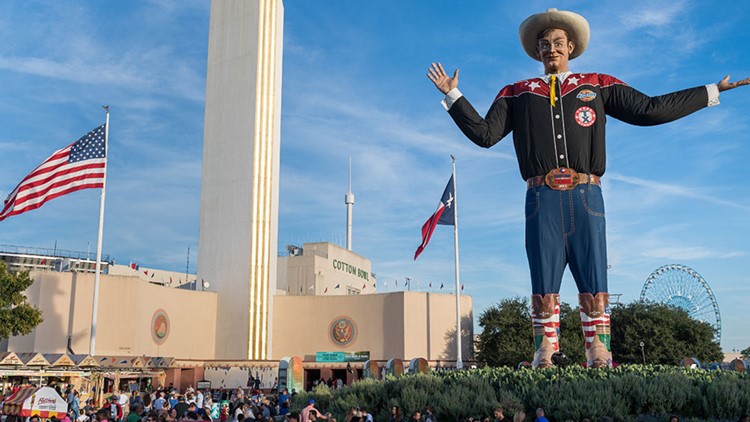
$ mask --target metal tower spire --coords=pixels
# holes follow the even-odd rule
[[[346,248],[351,251],[352,249],[352,214],[354,202],[354,195],[351,190],[352,190],[352,182],[351,173],[352,175],[351,156],[349,159],[349,187],[348,192],[345,196],[345,202],[347,209],[347,218],[346,241]]]

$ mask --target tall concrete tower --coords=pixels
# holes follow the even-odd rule
[[[272,298],[276,280],[282,57],[283,35],[283,5],[281,0],[211,0],[204,128],[204,140],[199,232],[198,277],[210,283],[218,293],[216,359],[265,359],[270,353]]]

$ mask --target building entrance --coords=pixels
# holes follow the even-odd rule
[[[304,369],[304,383],[306,391],[311,391],[313,387],[313,381],[319,381],[321,377],[321,373],[320,369]]]
[[[350,383],[348,382],[347,381],[347,373],[346,369],[333,369],[332,372],[332,377],[335,384],[336,380],[341,379],[345,385]]]

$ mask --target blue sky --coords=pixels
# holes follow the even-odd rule
[[[573,71],[610,73],[651,96],[716,81],[729,73],[734,80],[750,75],[748,55],[750,6],[741,1],[717,3],[704,1],[565,2],[564,7],[547,1],[517,2],[380,1],[372,2],[287,0],[285,5],[279,246],[314,241],[344,242],[348,159],[353,160],[354,251],[371,259],[382,291],[392,291],[408,276],[425,286],[453,283],[452,228],[441,225],[418,262],[412,260],[424,221],[433,212],[451,172],[450,153],[457,157],[458,202],[462,282],[474,299],[475,315],[502,298],[530,294],[523,235],[524,191],[510,137],[489,150],[479,149],[463,137],[440,105],[441,96],[424,74],[431,61],[440,60],[447,69],[461,68],[460,89],[482,113],[503,85],[540,74],[542,66],[525,55],[516,36],[519,23],[526,17],[549,7],[565,8],[586,15],[593,31],[588,51],[570,64]],[[73,141],[103,121],[102,104],[111,105],[110,149],[104,250],[121,263],[135,261],[154,268],[184,270],[189,246],[191,272],[196,270],[209,1],[203,0],[115,2],[91,1],[59,2],[17,0],[0,2],[0,196],[5,197],[22,178],[53,151]],[[721,94],[721,105],[666,125],[648,128],[633,127],[608,119],[608,165],[603,185],[608,218],[609,285],[611,293],[622,293],[624,303],[637,299],[648,275],[663,264],[680,263],[692,267],[710,283],[721,309],[724,350],[750,346],[749,283],[750,186],[745,168],[750,152],[749,131],[750,86]],[[34,211],[0,222],[0,243],[77,250],[95,249],[99,192],[91,189],[57,199]],[[567,272],[562,293],[565,302],[575,303],[575,285]]]

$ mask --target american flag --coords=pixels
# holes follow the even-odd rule
[[[21,181],[5,200],[0,216],[0,222],[8,217],[38,208],[48,201],[72,192],[84,189],[104,187],[106,162],[105,139],[105,125],[103,124],[88,133],[72,144],[55,152]]]

